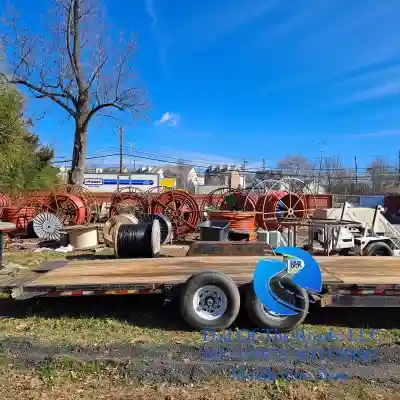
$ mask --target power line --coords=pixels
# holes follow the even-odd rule
[[[283,175],[287,177],[308,178],[318,170],[307,170],[302,173],[295,174],[291,174],[287,171],[280,169],[276,168],[272,168],[265,172],[264,171],[264,176],[268,176],[268,172],[273,173],[279,174]],[[159,158],[147,157],[133,154],[129,153],[123,153],[123,156],[135,156],[136,158],[165,163],[170,163],[170,160],[167,160]],[[87,157],[86,160],[100,159],[106,157],[113,157],[120,156],[120,153],[114,153],[103,156],[99,156]],[[355,175],[344,175],[342,176],[331,177],[331,179],[344,180],[353,180]],[[186,163],[181,160],[181,165],[190,166],[196,168],[208,168],[208,165],[193,165],[193,163]],[[258,171],[248,169],[246,170],[239,170],[237,171],[253,174]],[[374,176],[386,176],[391,175],[391,173],[385,172],[378,173]],[[370,175],[366,174],[357,177],[361,180],[370,178]],[[65,161],[53,162],[56,164],[62,164],[66,162],[70,162],[73,160],[63,160]],[[355,170],[344,169],[345,173],[350,173]],[[323,169],[323,171],[328,172],[332,172],[332,169]],[[215,174],[222,174],[227,172],[220,172],[216,171]],[[393,172],[393,174],[398,173],[398,172]],[[392,170],[397,171],[397,169]]]

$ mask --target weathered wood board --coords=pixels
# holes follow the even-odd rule
[[[217,270],[229,275],[238,283],[243,283],[251,281],[254,268],[260,257],[184,257],[126,260],[117,259],[76,261],[70,261],[65,266],[45,273],[24,287],[51,287],[75,285],[139,284],[143,283],[158,284],[174,284],[186,281],[190,276],[205,270]],[[322,271],[324,283],[375,284],[400,284],[400,258],[392,257],[337,257],[316,257]],[[280,259],[280,257],[267,257]]]
[[[213,256],[225,257],[230,256],[262,256],[273,255],[272,247],[269,244],[261,242],[223,242],[201,241],[195,241],[189,249],[186,255],[191,257],[206,256],[208,257]]]

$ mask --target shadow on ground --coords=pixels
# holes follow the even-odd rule
[[[130,296],[76,297],[66,298],[48,298],[19,301],[4,299],[0,300],[0,317],[7,317],[21,318],[29,316],[36,316],[48,318],[68,317],[75,318],[83,317],[106,318],[113,318],[141,327],[169,330],[184,330],[188,329],[181,317],[179,311],[179,301],[175,300],[165,305],[163,296],[157,295],[132,295]],[[380,329],[393,329],[400,328],[400,322],[397,308],[380,309],[376,308],[340,309],[313,309],[305,323],[313,325],[322,325],[344,327],[360,327]],[[235,325],[239,327],[248,329],[253,326],[248,319],[246,313],[242,310]]]

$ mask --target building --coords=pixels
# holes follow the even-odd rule
[[[194,192],[196,185],[204,184],[204,180],[197,172],[193,166],[188,165],[170,164],[172,165],[148,166],[144,166],[136,170],[135,173],[142,173],[159,174],[160,179],[167,178],[175,178],[175,188],[180,189],[186,189]]]
[[[206,170],[204,174],[204,185],[209,186],[229,187],[233,188],[237,188],[244,187],[244,175],[241,171],[241,166],[235,165],[228,166],[228,165],[220,166],[222,165],[214,166],[210,165]]]

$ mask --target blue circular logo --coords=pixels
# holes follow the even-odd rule
[[[302,310],[280,298],[274,289],[273,281],[278,282],[283,290],[288,292],[280,282],[284,279],[289,279],[292,283],[298,287],[306,290],[311,293],[320,293],[322,288],[322,275],[317,262],[309,253],[299,248],[293,247],[280,247],[272,250],[276,253],[283,256],[283,260],[261,259],[257,264],[254,273],[253,282],[255,293],[260,300],[264,307],[270,311],[283,316],[297,315]]]

